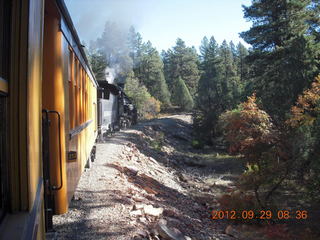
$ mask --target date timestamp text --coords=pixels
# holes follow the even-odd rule
[[[270,210],[262,210],[258,212],[254,212],[253,210],[244,210],[240,211],[230,210],[225,211],[223,210],[213,210],[211,213],[211,219],[216,220],[228,219],[233,220],[250,220],[255,219],[268,220],[272,219],[285,220],[291,219],[304,220],[308,218],[308,212],[305,210],[290,211],[288,210],[279,210],[275,212],[273,212]]]

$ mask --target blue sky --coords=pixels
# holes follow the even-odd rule
[[[159,51],[170,48],[175,45],[175,41],[179,37],[185,41],[187,46],[194,46],[198,49],[202,38],[205,36],[209,37],[213,35],[219,44],[224,40],[245,43],[239,37],[239,33],[249,29],[251,24],[244,19],[241,5],[249,6],[252,0],[64,0],[67,6],[79,35],[80,39],[88,43],[101,35],[106,21],[113,21],[126,26],[133,25],[137,31],[141,33],[144,41],[150,40]]]

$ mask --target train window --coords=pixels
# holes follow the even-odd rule
[[[74,81],[74,55],[71,49],[69,52],[69,128],[72,129],[75,127],[74,110],[74,91],[73,87]]]
[[[80,73],[79,78],[79,110],[78,114],[79,120],[79,124],[82,124],[83,120],[82,122],[82,115],[83,107],[82,103],[83,101],[82,86],[82,74],[83,76],[81,66],[79,63],[79,75]]]
[[[74,82],[73,83],[75,87],[77,84],[77,70],[75,58],[73,53],[72,55],[73,59],[72,61],[73,71],[73,78]]]
[[[82,117],[81,115],[82,119],[82,123],[85,122],[85,72],[83,68],[82,69],[82,92],[81,90],[82,98],[82,115],[81,113]]]
[[[10,48],[9,49],[10,40],[9,42],[10,36],[10,10],[9,12],[10,6],[10,1],[0,0],[0,93],[7,93],[8,91],[8,86],[9,64],[9,54]]]
[[[102,88],[99,88],[98,91],[98,95],[97,95],[99,99],[103,99],[103,96],[104,92]]]
[[[75,73],[75,86],[74,90],[75,100],[75,108],[74,113],[75,123],[75,127],[80,125],[79,113],[80,107],[80,102],[79,85],[80,72],[79,69],[79,63],[77,59],[75,58],[74,57],[75,61],[74,67]]]
[[[73,58],[74,58],[72,50],[69,48],[69,82],[72,82],[73,76]]]
[[[81,100],[82,96],[81,95],[81,70],[80,65],[78,60],[77,62],[78,77],[77,82],[78,90],[77,88],[78,96],[77,108],[78,107],[76,114],[77,112],[77,120],[79,126],[82,122],[81,117],[81,108],[82,110]]]

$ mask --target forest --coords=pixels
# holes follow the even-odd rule
[[[144,42],[141,34],[132,27],[125,29],[113,22],[107,22],[103,34],[91,43],[88,52],[92,68],[98,81],[106,79],[105,70],[111,68],[117,83],[125,83],[125,91],[137,107],[140,119],[151,119],[161,112],[172,111],[191,112],[193,117],[193,147],[197,149],[223,147],[225,152],[247,161],[246,170],[242,175],[238,184],[239,191],[226,195],[222,200],[225,209],[272,209],[278,206],[279,196],[299,198],[305,206],[320,206],[320,73],[319,69],[320,51],[320,0],[275,0],[271,1],[253,0],[250,6],[243,6],[244,17],[252,23],[251,29],[239,34],[250,47],[246,48],[243,44],[223,41],[220,45],[213,36],[204,36],[199,49],[187,46],[179,37],[172,48],[159,53],[150,41]]]

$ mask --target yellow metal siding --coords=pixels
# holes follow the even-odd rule
[[[41,144],[42,146],[41,135],[41,116],[42,100],[41,102],[42,94],[42,49],[43,27],[43,0],[35,0],[30,2],[29,25],[29,33],[28,56],[28,77],[27,110],[27,114],[28,132],[27,136],[28,156],[29,193],[29,209],[32,209],[39,180],[42,176],[42,166],[41,162],[42,158]]]
[[[29,25],[28,56],[28,60],[27,101],[27,121],[28,125],[27,134],[28,158],[28,185],[29,211],[34,208],[35,201],[36,197],[42,199],[41,205],[41,209],[37,218],[38,222],[34,224],[38,224],[37,239],[45,239],[43,204],[43,191],[40,192],[40,196],[36,195],[42,176],[42,121],[41,117],[42,105],[42,76],[43,36],[44,14],[44,4],[43,0],[35,0],[30,1],[29,12]]]
[[[61,129],[60,133],[62,138],[59,142],[58,127],[58,123],[57,118],[53,115],[51,119],[50,132],[50,172],[52,184],[56,186],[60,186],[60,168],[62,168],[62,175],[63,185],[62,189],[55,191],[55,206],[56,214],[61,214],[66,212],[68,207],[66,179],[66,165],[65,130],[65,103],[63,71],[63,50],[62,52],[63,43],[62,34],[59,30],[59,17],[54,7],[50,7],[45,17],[45,24],[44,39],[45,43],[44,48],[44,56],[43,87],[43,108],[60,112],[61,119]],[[60,164],[59,146],[61,144],[62,167]]]

